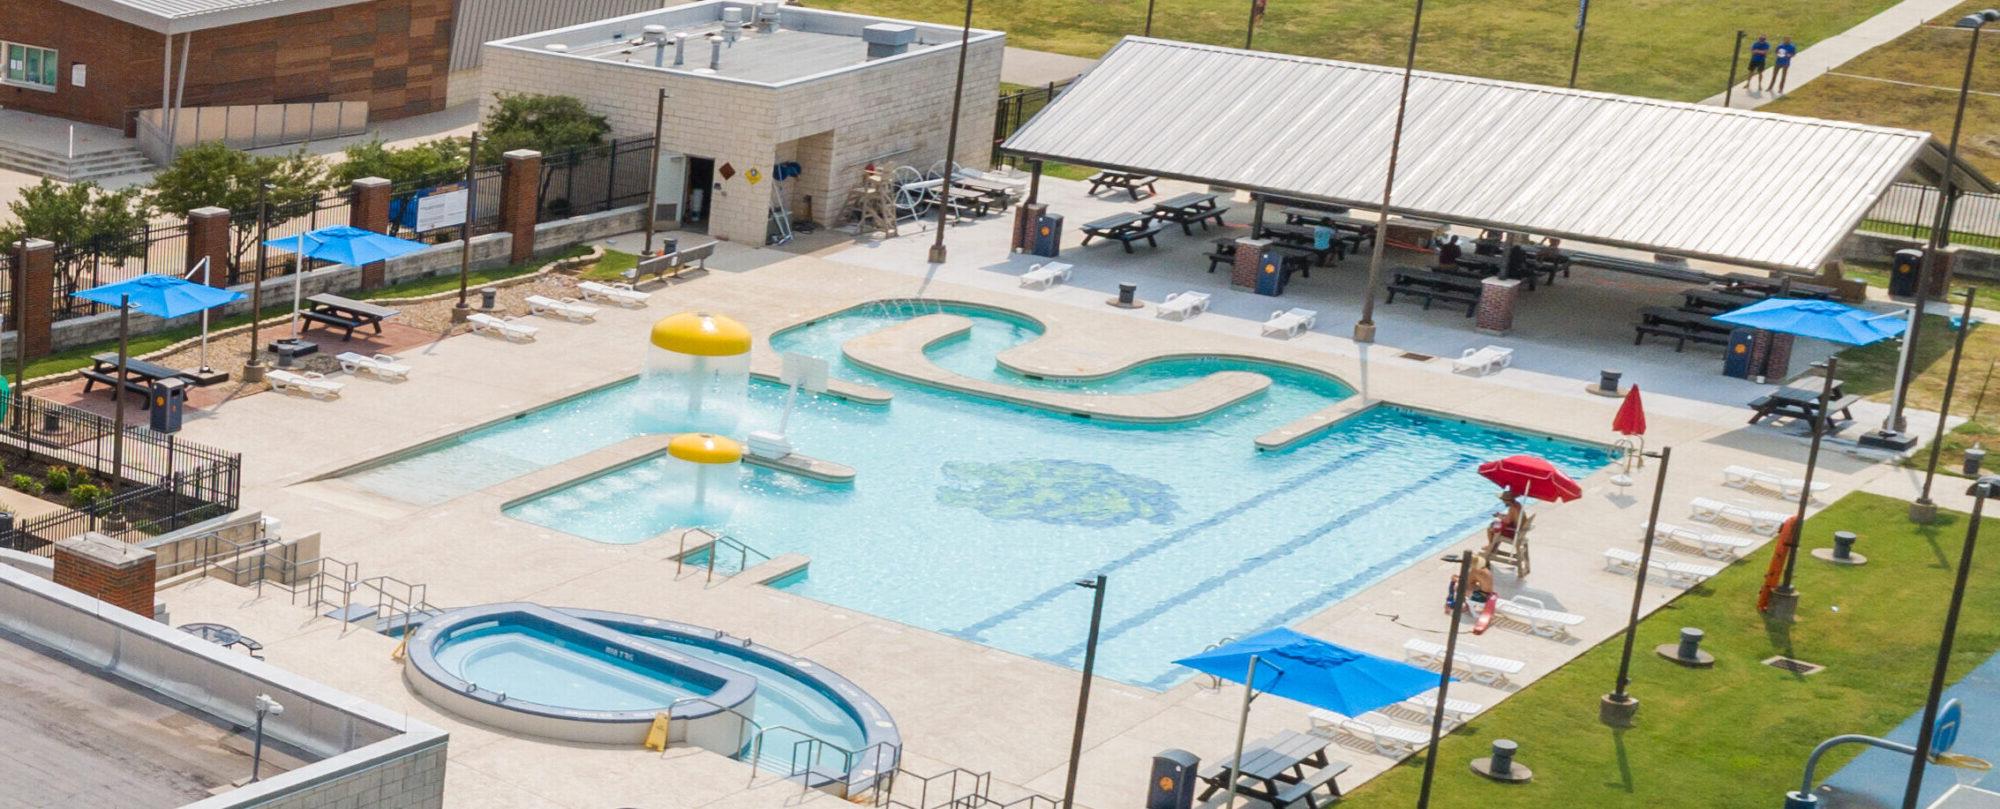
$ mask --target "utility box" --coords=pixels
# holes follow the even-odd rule
[[[1727,376],[1742,379],[1748,379],[1762,371],[1757,367],[1759,331],[1740,327],[1731,332],[1725,352],[1723,373]]]
[[[151,388],[149,410],[151,419],[150,426],[153,431],[164,434],[173,434],[181,428],[188,384],[182,379],[168,378],[154,381]]]
[[[1267,248],[1260,254],[1254,291],[1259,295],[1278,296],[1282,294],[1284,285],[1284,255],[1276,250]]]
[[[1902,298],[1913,298],[1918,295],[1924,252],[1918,249],[1905,249],[1896,251],[1893,255],[1892,270],[1888,285],[1891,296]]]
[[[1194,801],[1199,759],[1192,753],[1178,749],[1167,749],[1153,757],[1151,776],[1147,791],[1145,809],[1190,809]]]
[[[1063,217],[1055,214],[1045,214],[1037,219],[1031,252],[1036,256],[1054,258],[1059,256]]]

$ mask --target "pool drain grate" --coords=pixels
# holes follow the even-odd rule
[[[1788,672],[1801,675],[1812,675],[1825,670],[1825,666],[1782,656],[1776,656],[1762,661],[1762,664]]]
[[[1428,362],[1437,358],[1433,355],[1414,352],[1403,352],[1398,355],[1401,359],[1406,359],[1418,362]]]

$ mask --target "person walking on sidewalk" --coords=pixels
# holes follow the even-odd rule
[[[1774,50],[1774,64],[1773,75],[1777,94],[1784,95],[1790,65],[1798,49],[1789,36],[1781,37],[1781,41]]]
[[[1755,82],[1754,92],[1762,93],[1767,84],[1767,77],[1765,73],[1766,63],[1772,48],[1767,38],[1760,34],[1750,48],[1750,59],[1748,67],[1748,77],[1745,83],[1747,90]]]

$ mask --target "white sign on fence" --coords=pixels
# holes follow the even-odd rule
[[[463,225],[465,219],[468,194],[467,189],[460,188],[453,190],[436,192],[420,198],[417,202],[415,231],[422,232]]]

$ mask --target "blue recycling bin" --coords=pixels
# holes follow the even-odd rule
[[[176,433],[181,427],[188,382],[175,378],[155,380],[151,385],[149,408],[151,429],[155,432],[165,434]]]
[[[1757,351],[1758,330],[1740,328],[1732,331],[1725,350],[1724,367],[1723,371],[1726,376],[1742,379],[1748,379],[1757,373],[1758,369],[1753,367]]]
[[[1060,215],[1045,214],[1036,221],[1032,252],[1035,256],[1054,258],[1059,256],[1063,219]]]
[[[1154,756],[1145,809],[1190,809],[1194,801],[1198,784],[1197,772],[1200,759],[1188,751],[1177,749],[1167,749]]]
[[[1919,294],[1920,276],[1924,254],[1920,249],[1904,249],[1896,251],[1893,255],[1891,276],[1889,280],[1889,292],[1892,297],[1913,298]]]
[[[1267,249],[1260,254],[1254,290],[1258,295],[1277,296],[1282,295],[1284,284],[1283,255],[1275,250]]]

